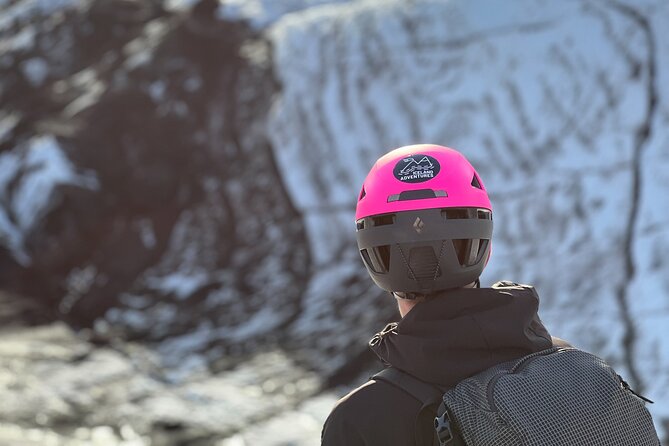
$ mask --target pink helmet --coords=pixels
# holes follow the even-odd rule
[[[379,287],[408,298],[418,294],[429,294],[437,291],[464,286],[477,280],[486,265],[490,252],[493,223],[491,204],[482,181],[473,167],[462,154],[450,148],[428,144],[401,147],[388,153],[377,160],[363,183],[356,208],[357,240],[362,259],[371,277]]]

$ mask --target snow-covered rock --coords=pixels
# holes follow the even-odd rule
[[[271,72],[268,42],[247,25],[217,17],[217,2],[195,1],[190,9],[171,11],[160,1],[99,0],[85,4],[70,2],[48,12],[25,0],[5,5],[17,28],[30,30],[34,37],[3,55],[13,62],[2,69],[0,139],[4,147],[0,157],[0,239],[14,261],[24,265],[7,273],[14,282],[6,285],[39,299],[75,326],[93,328],[102,339],[122,336],[163,342],[174,364],[197,351],[206,351],[212,361],[253,351],[262,343],[282,341],[278,334],[298,313],[301,293],[309,273],[309,256],[302,222],[288,199],[264,131],[264,119],[277,87]],[[9,28],[0,37],[16,39]],[[54,62],[53,54],[67,54]]]
[[[334,401],[334,395],[313,396],[320,386],[319,377],[297,366],[282,352],[269,352],[257,355],[235,370],[213,375],[205,369],[194,370],[174,381],[161,370],[156,354],[139,345],[118,343],[113,347],[97,348],[81,339],[61,323],[31,329],[21,328],[0,331],[0,385],[3,389],[3,403],[0,408],[0,444],[107,445],[131,446],[188,444],[197,445],[230,444],[252,444],[256,438],[274,439],[267,444],[284,445],[289,431],[279,423],[291,419],[290,435],[304,445],[316,443],[325,416]]]
[[[654,1],[632,3],[546,2],[532,0],[507,3],[459,1],[367,1],[313,9],[281,18],[269,31],[275,44],[275,64],[283,89],[273,109],[269,125],[272,145],[292,198],[306,220],[313,259],[324,265],[339,263],[343,252],[353,251],[353,203],[367,171],[377,157],[393,147],[419,142],[443,143],[462,150],[479,170],[492,196],[496,224],[493,256],[483,278],[489,283],[503,277],[536,285],[542,298],[542,315],[552,332],[605,357],[641,389],[661,402],[651,407],[659,422],[669,416],[668,393],[669,345],[661,327],[669,324],[669,268],[663,258],[667,241],[666,225],[669,147],[666,122],[669,109],[667,34],[662,31],[669,19],[668,4]],[[325,293],[306,293],[304,308],[320,308],[322,337],[337,325],[357,327],[335,310],[348,305],[349,289],[324,300]],[[333,277],[336,267],[318,269],[311,282],[344,283],[349,272]],[[315,317],[304,311],[296,326]]]
[[[25,245],[27,235],[48,212],[60,204],[56,189],[60,186],[67,185],[93,190],[99,188],[94,172],[78,173],[52,134],[31,139],[26,145],[8,153],[0,154],[0,188],[3,192],[3,208],[0,208],[0,237],[5,239],[3,244],[9,248],[20,263],[29,264],[30,258]]]

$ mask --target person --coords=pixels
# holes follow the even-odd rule
[[[462,380],[494,365],[557,345],[568,346],[566,342],[550,335],[538,316],[539,299],[534,288],[510,282],[498,282],[490,288],[481,288],[479,278],[490,257],[493,225],[492,207],[484,183],[474,168],[460,152],[443,146],[423,144],[402,147],[387,153],[376,162],[363,183],[356,207],[356,235],[362,261],[375,284],[392,294],[396,300],[401,318],[400,322],[389,324],[372,338],[369,345],[385,366],[396,368],[444,391]],[[416,399],[400,388],[380,379],[371,379],[338,401],[323,426],[321,440],[322,446],[400,446],[433,444],[435,409],[426,411]]]

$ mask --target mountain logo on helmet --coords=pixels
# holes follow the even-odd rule
[[[396,163],[393,172],[396,179],[405,183],[415,183],[424,182],[436,177],[440,170],[440,164],[434,157],[427,155],[418,154],[403,158]]]

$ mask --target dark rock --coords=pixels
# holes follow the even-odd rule
[[[97,0],[85,8],[59,10],[57,19],[36,14],[20,25],[35,30],[34,44],[9,54],[18,61],[36,57],[46,61],[47,73],[37,87],[12,67],[3,70],[2,107],[20,114],[21,120],[3,148],[11,151],[38,131],[53,135],[78,172],[94,175],[97,185],[89,188],[76,184],[58,184],[53,190],[48,209],[25,233],[21,245],[30,261],[19,266],[6,252],[0,254],[0,261],[9,264],[4,274],[13,279],[2,285],[32,297],[76,328],[96,328],[94,339],[128,338],[162,342],[206,325],[200,344],[188,350],[208,350],[213,361],[222,355],[237,356],[265,341],[281,342],[278,330],[296,316],[309,270],[309,253],[301,221],[284,188],[265,134],[259,129],[277,87],[271,69],[269,44],[247,25],[216,19],[212,2],[198,2],[189,14],[167,13],[159,1]],[[273,314],[240,339],[244,324],[263,308]],[[66,55],[55,61],[43,48],[47,38],[52,52]],[[253,60],[241,53],[240,47],[253,48]],[[24,177],[17,173],[14,178],[20,185]]]

